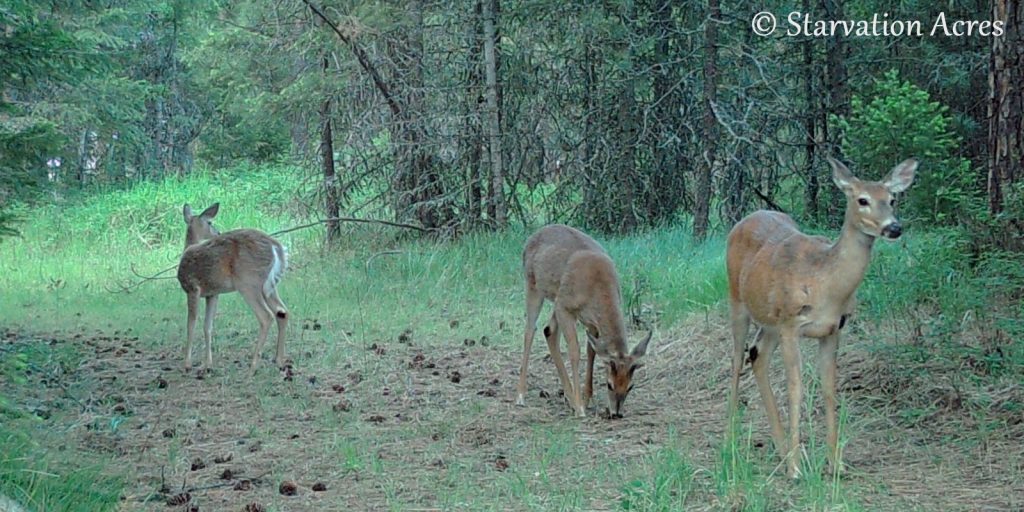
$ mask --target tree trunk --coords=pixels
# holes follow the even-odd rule
[[[994,214],[1003,213],[1012,186],[1022,178],[1021,166],[1024,158],[1024,26],[1024,0],[994,0],[993,5],[993,21],[1003,21],[1005,33],[1002,37],[993,37],[990,65],[990,99],[988,108],[989,128],[989,172],[987,185],[990,211]]]
[[[320,111],[321,133],[320,151],[321,155],[325,195],[325,212],[327,216],[327,240],[328,244],[335,242],[340,236],[339,214],[338,179],[335,168],[331,116],[331,97],[328,93],[322,102]],[[322,62],[323,72],[326,76],[329,66],[329,57],[325,55]]]
[[[833,115],[841,117],[849,116],[850,95],[847,83],[847,44],[842,35],[826,38],[826,70],[827,76],[824,82],[826,92],[826,105],[822,113],[822,126],[824,138],[829,153],[836,158],[840,158],[840,133],[829,129],[829,117]],[[829,186],[827,194],[827,222],[831,225],[838,227],[843,222],[842,211],[846,204],[838,188]],[[842,0],[823,0],[824,20],[845,20]]]
[[[78,146],[77,178],[80,185],[85,185],[88,178],[88,174],[86,171],[86,164],[88,157],[88,152],[89,128],[87,127],[83,129]]]
[[[392,115],[391,133],[394,137],[395,174],[392,180],[393,206],[396,220],[400,220],[412,214],[428,229],[450,226],[454,212],[446,197],[445,188],[437,172],[435,158],[424,145],[426,137],[426,124],[423,119],[423,52],[424,6],[422,0],[415,1],[409,7],[412,29],[407,42],[409,47],[401,49],[404,54],[401,60],[408,59],[409,65],[405,87],[397,95],[387,84],[365,50],[352,39],[324,14],[322,10],[309,0],[303,0],[313,13],[325,22],[351,50],[362,68],[370,77],[375,87],[387,103]]]
[[[481,78],[479,58],[483,53],[482,10],[482,1],[476,0],[473,7],[472,21],[467,29],[466,76],[466,97],[464,103],[464,114],[463,153],[466,158],[467,205],[468,219],[471,228],[480,222],[483,212],[483,193],[481,169],[482,142],[479,136],[479,105],[481,101]]]
[[[486,76],[487,129],[488,133],[491,167],[489,209],[493,211],[492,219],[497,228],[504,227],[506,223],[506,207],[504,193],[503,157],[501,143],[501,129],[498,100],[497,55],[496,27],[497,23],[497,0],[483,0],[484,39],[484,52]]]
[[[708,17],[705,21],[705,45],[703,74],[704,78],[704,96],[705,112],[703,122],[703,139],[705,143],[705,151],[697,173],[696,180],[693,237],[698,242],[705,239],[709,224],[709,213],[711,189],[711,179],[715,166],[717,147],[718,128],[713,106],[716,100],[718,75],[717,63],[718,25],[721,21],[721,12],[718,0],[708,0]]]
[[[634,231],[638,224],[636,208],[636,190],[639,180],[639,170],[636,164],[637,132],[638,132],[636,115],[637,110],[632,72],[622,83],[616,119],[617,123],[619,140],[617,171],[617,176],[608,178],[618,180],[619,187],[618,196],[615,200],[613,215],[618,218],[610,219],[610,227],[618,233],[628,233]]]
[[[675,72],[676,66],[671,64],[682,52],[669,46],[675,32],[672,17],[674,0],[657,0],[654,5],[654,36],[656,40],[653,67],[654,71],[653,86],[656,117],[661,129],[653,133],[658,139],[653,141],[654,167],[649,184],[647,210],[653,225],[670,221],[684,200],[686,189],[684,170],[690,168],[685,159],[675,132],[684,123],[679,112],[680,93],[676,89],[679,74]],[[677,38],[676,45],[681,44]]]
[[[805,193],[807,217],[816,221],[818,219],[819,207],[818,197],[819,189],[818,171],[815,165],[816,139],[817,100],[814,94],[814,81],[815,71],[813,59],[814,39],[809,37],[802,44],[804,71],[804,91],[807,111],[804,118],[805,140],[806,177],[807,177]],[[809,0],[804,0],[803,5],[804,12],[810,12]]]

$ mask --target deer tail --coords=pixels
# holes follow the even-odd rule
[[[283,274],[287,266],[287,250],[283,245],[276,244],[272,246],[272,262],[271,267],[263,287],[264,293],[268,295],[273,292],[280,281]]]

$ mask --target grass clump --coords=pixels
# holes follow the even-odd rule
[[[38,383],[26,376],[43,372],[59,372],[58,368],[70,368],[76,366],[78,357],[73,350],[64,346],[52,347],[42,342],[0,344],[0,492],[30,510],[53,512],[99,512],[118,509],[124,482],[105,470],[106,460],[95,455],[75,449],[54,449],[65,443],[60,433],[49,429],[47,422],[53,416],[77,414],[62,406],[75,407],[67,402],[41,400],[35,397]]]

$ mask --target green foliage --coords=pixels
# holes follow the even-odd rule
[[[649,457],[650,474],[648,478],[632,480],[626,484],[620,504],[623,511],[662,511],[683,510],[692,487],[695,474],[695,469],[676,447],[665,447]]]
[[[18,1],[0,9],[0,53],[0,237],[16,234],[14,223],[19,219],[7,209],[12,202],[30,198],[43,174],[44,162],[59,146],[61,139],[57,125],[44,114],[35,113],[24,106],[19,94],[48,83],[62,84],[78,77],[84,65],[73,36],[51,18],[38,17],[32,4]]]
[[[958,155],[958,149],[961,141],[953,129],[953,120],[947,107],[930,99],[929,93],[907,81],[901,81],[896,70],[892,70],[874,85],[870,101],[855,95],[851,101],[851,112],[848,118],[832,118],[842,132],[842,147],[844,155],[861,169],[861,178],[879,179],[896,164],[907,158],[916,157],[922,161],[913,185],[907,193],[907,210],[911,215],[936,223],[951,223],[957,220],[956,213],[963,203],[974,196],[972,169],[968,160]]]
[[[76,366],[80,357],[70,349],[72,345],[54,346],[40,342],[7,344],[0,346],[0,421],[0,494],[15,500],[30,510],[66,512],[114,511],[119,507],[123,481],[104,473],[103,462],[89,453],[65,452],[61,433],[47,430],[44,419],[38,415],[24,410],[16,402],[29,386],[40,385],[26,377],[30,370],[37,375],[41,366],[56,365],[67,368]],[[53,414],[60,414],[56,405]]]
[[[880,341],[877,349],[887,353],[886,358],[910,368],[948,368],[966,379],[998,379],[1024,375],[1024,344],[1020,343],[1024,327],[1024,316],[1018,306],[1020,290],[1024,288],[1024,266],[1017,255],[995,250],[973,255],[972,235],[959,228],[941,228],[907,237],[897,245],[883,244],[878,247],[867,276],[858,294],[861,301],[857,314],[888,326],[893,338]],[[898,334],[911,334],[911,340],[894,337]]]
[[[48,512],[97,512],[117,510],[120,503],[121,481],[101,474],[102,468],[93,464],[84,466],[79,462],[67,458],[59,459],[51,455],[27,434],[13,430],[5,425],[0,425],[0,492],[33,510],[44,510]]]

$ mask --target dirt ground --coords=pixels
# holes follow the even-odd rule
[[[8,334],[6,343],[77,343],[85,353],[82,365],[65,374],[35,373],[31,393],[18,401],[73,412],[58,416],[64,443],[109,455],[129,474],[123,510],[287,510],[291,511],[468,508],[481,501],[452,501],[445,493],[487,497],[488,485],[544,464],[528,458],[551,449],[540,444],[564,440],[577,465],[594,466],[646,456],[675,437],[693,466],[701,469],[688,509],[728,510],[739,506],[716,495],[711,481],[724,437],[729,344],[723,318],[699,316],[670,332],[657,334],[621,421],[603,419],[594,408],[585,420],[570,418],[543,343],[534,345],[527,407],[513,406],[520,343],[495,344],[489,340],[422,339],[407,331],[369,346],[349,347],[355,355],[336,361],[315,355],[325,348],[294,341],[288,346],[295,363],[282,372],[266,360],[253,380],[244,373],[249,343],[219,339],[213,372],[182,372],[180,347],[148,348],[134,336],[122,334],[45,338]],[[855,331],[852,344],[840,353],[840,391],[848,408],[845,459],[851,469],[843,478],[856,500],[870,510],[1021,510],[1024,505],[1023,413],[999,408],[998,398],[1021,400],[1020,386],[986,391],[996,399],[987,413],[967,406],[972,397],[944,381],[929,381],[885,366],[857,347],[855,339],[869,334]],[[742,423],[753,431],[754,450],[772,461],[767,424],[748,371],[741,394],[750,407]],[[582,509],[618,509],[622,483],[594,482]],[[803,430],[804,437],[823,438],[819,398],[815,396],[814,431]],[[814,343],[805,341],[805,376],[811,376]],[[570,474],[552,474],[553,485],[580,485]],[[525,508],[504,496],[491,503],[497,509]],[[773,384],[778,395],[784,383],[776,354]],[[780,470],[772,474],[780,486],[788,486]],[[782,496],[778,508],[796,508]],[[908,409],[925,411],[908,420]],[[306,321],[295,330],[316,328]]]

